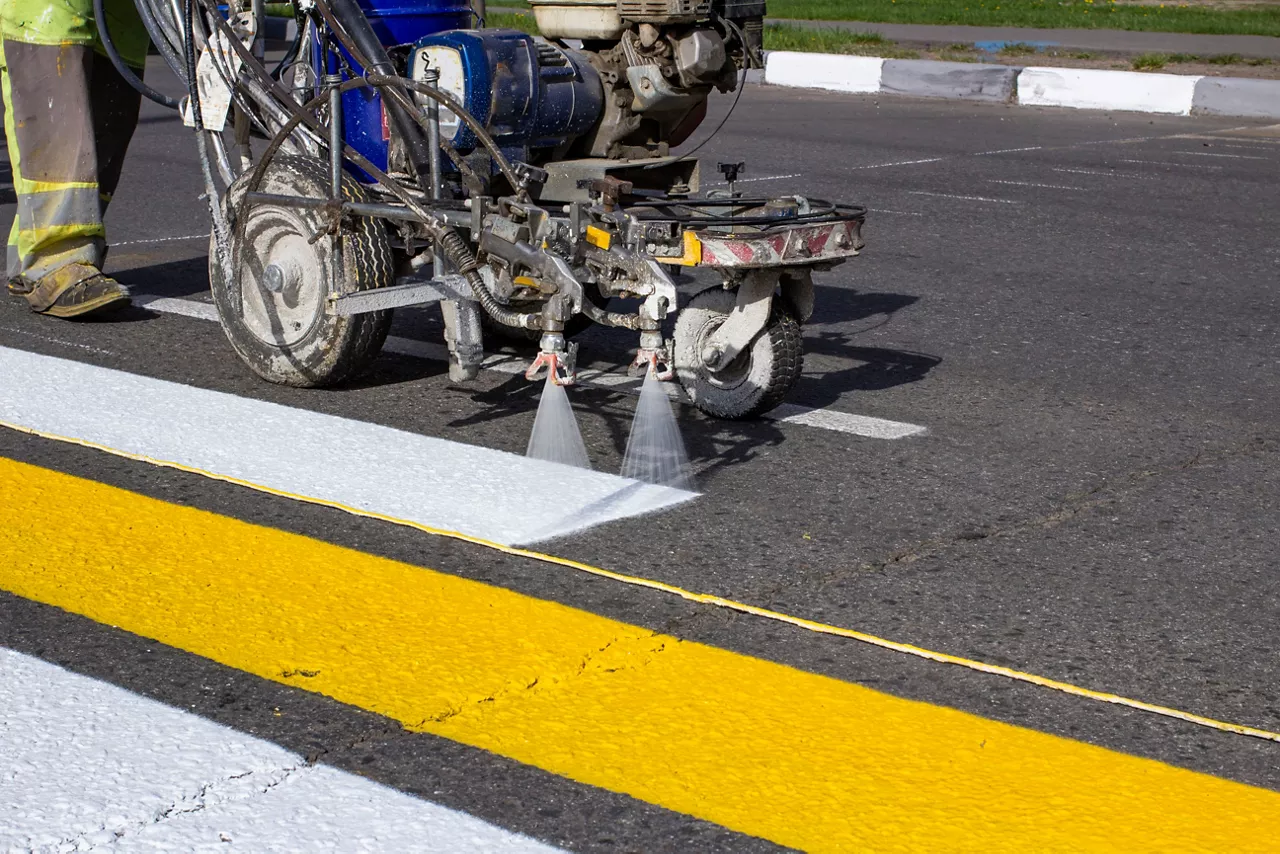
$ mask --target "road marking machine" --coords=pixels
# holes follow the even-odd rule
[[[739,164],[720,164],[729,189],[702,193],[698,160],[671,154],[704,120],[711,91],[742,92],[743,70],[759,61],[763,0],[529,0],[542,36],[484,27],[481,13],[464,0],[294,0],[286,4],[209,0],[135,0],[160,55],[189,88],[179,107],[196,135],[212,217],[210,285],[225,334],[243,362],[269,382],[322,387],[354,376],[380,352],[395,308],[440,303],[453,381],[472,380],[481,367],[485,336],[537,342],[526,377],[574,383],[577,335],[592,324],[626,328],[639,336],[632,370],[680,381],[698,408],[722,418],[748,418],[779,405],[801,374],[801,326],[814,310],[813,276],[859,254],[866,209],[793,195],[755,199],[733,191]],[[298,34],[280,62],[266,62],[264,31],[269,15],[293,17]],[[704,268],[718,274],[717,284],[679,304],[675,276],[683,268]]]

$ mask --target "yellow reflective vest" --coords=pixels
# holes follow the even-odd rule
[[[0,33],[5,39],[44,45],[78,44],[91,45],[98,53],[104,53],[94,16],[92,0],[0,0]],[[131,66],[140,67],[144,64],[149,43],[147,34],[132,0],[104,0],[107,27],[113,42],[121,56]]]

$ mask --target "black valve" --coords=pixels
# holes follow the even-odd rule
[[[745,171],[745,162],[722,162],[718,164],[718,168],[724,177],[727,183],[731,185],[737,181],[740,172]]]

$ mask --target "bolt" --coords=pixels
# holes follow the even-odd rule
[[[269,291],[273,293],[280,293],[284,290],[286,277],[284,271],[279,265],[272,263],[263,269],[262,280],[263,286]]]
[[[701,357],[704,364],[713,370],[719,367],[723,354],[722,348],[717,345],[708,345],[702,350]]]

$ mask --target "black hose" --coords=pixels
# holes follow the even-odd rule
[[[175,110],[179,109],[180,101],[157,91],[146,84],[125,62],[118,52],[108,32],[104,7],[104,0],[93,0],[93,9],[101,40],[108,58],[122,78],[134,89],[150,100],[162,106]]]
[[[187,83],[185,62],[180,56],[177,48],[178,40],[161,22],[150,5],[151,0],[135,0],[135,5],[145,28],[152,42],[157,47],[169,68],[185,85]]]
[[[479,264],[466,241],[452,227],[441,227],[434,236],[440,248],[449,260],[467,280],[475,297],[485,311],[496,321],[507,326],[529,329],[541,329],[541,318],[539,314],[524,314],[505,308],[489,290],[478,270]]]
[[[361,65],[366,76],[397,76],[395,67],[364,13],[355,0],[329,0],[328,9],[339,26],[335,30],[335,35],[342,36],[337,30],[342,30],[357,50],[352,52],[354,57]],[[405,144],[408,156],[417,174],[421,188],[430,191],[430,151],[428,142],[416,122],[401,103],[387,103],[389,115]],[[327,5],[323,0],[317,0],[316,6],[323,16]]]

